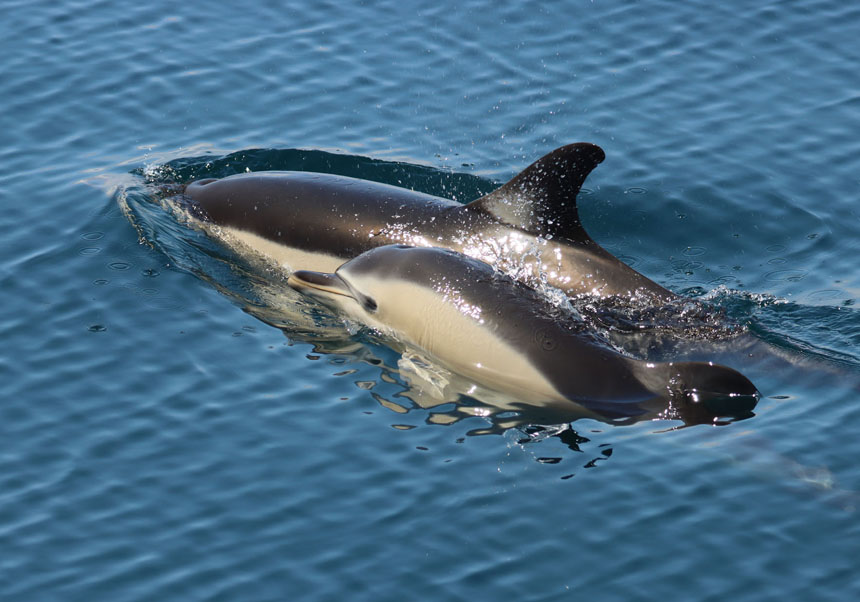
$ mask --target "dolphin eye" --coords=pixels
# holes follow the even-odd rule
[[[372,298],[368,297],[364,297],[362,303],[365,310],[369,312],[375,312],[377,309],[377,303]]]

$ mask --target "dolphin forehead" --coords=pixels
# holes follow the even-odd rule
[[[397,244],[374,248],[349,261],[337,270],[344,278],[371,276],[386,279],[396,278],[424,285],[438,281],[440,277],[449,280],[461,280],[492,276],[497,273],[493,267],[483,262],[458,252],[443,247],[419,247]]]

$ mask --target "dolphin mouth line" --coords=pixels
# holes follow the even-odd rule
[[[332,274],[303,270],[299,270],[292,273],[289,277],[287,283],[292,287],[296,289],[310,289],[327,294],[340,296],[350,298],[354,298],[346,284],[337,274]]]

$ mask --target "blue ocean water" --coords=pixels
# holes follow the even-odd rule
[[[211,4],[6,1],[0,39],[0,280],[2,287],[0,377],[0,597],[4,600],[553,600],[557,599],[852,600],[857,598],[860,399],[860,215],[860,89],[857,84],[859,7],[843,2],[688,3],[568,2],[558,5],[440,2],[423,8],[399,2]],[[169,165],[187,177],[194,170],[284,168],[345,172],[469,201],[558,145],[580,140],[597,143],[608,152],[580,199],[581,217],[595,240],[662,285],[718,306],[747,329],[744,346],[702,340],[702,351],[744,372],[763,392],[754,417],[722,426],[650,422],[618,427],[584,419],[552,428],[493,429],[483,416],[464,417],[411,404],[391,367],[399,359],[386,347],[314,340],[274,327],[265,302],[246,291],[250,276],[143,202],[129,221],[122,202],[139,198],[144,177]]]

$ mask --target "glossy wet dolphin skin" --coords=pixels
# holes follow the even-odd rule
[[[623,356],[599,341],[567,312],[551,305],[533,289],[495,270],[487,264],[449,249],[389,245],[369,250],[330,273],[299,270],[289,277],[291,287],[365,324],[421,349],[444,365],[482,385],[516,395],[532,405],[574,403],[602,417],[615,418],[634,416],[658,407],[684,412],[704,409],[717,416],[748,415],[759,400],[755,386],[739,372],[727,367],[705,362],[651,363]]]
[[[448,248],[481,260],[526,279],[542,277],[551,285],[571,295],[586,293],[630,296],[640,293],[662,301],[676,297],[671,292],[630,268],[591,239],[579,220],[576,197],[586,177],[606,157],[600,147],[586,142],[562,146],[536,161],[502,187],[464,206],[454,201],[388,185],[336,175],[307,172],[255,172],[189,183],[183,194],[193,216],[218,227],[216,235],[242,251],[249,249],[288,268],[332,272],[342,263],[374,247],[395,243]]]

